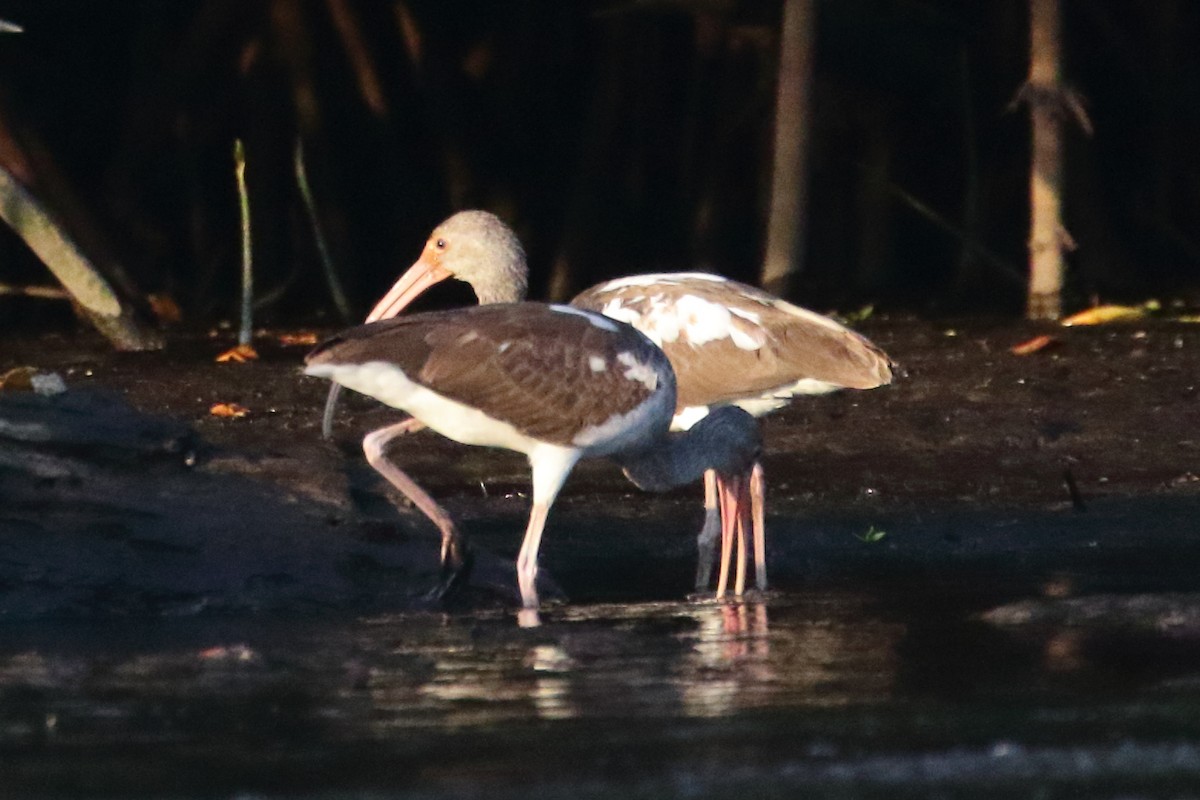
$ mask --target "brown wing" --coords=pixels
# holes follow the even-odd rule
[[[669,367],[662,353],[633,329],[604,319],[604,328],[578,313],[566,313],[541,304],[523,303],[482,306],[447,312],[410,315],[354,328],[310,354],[309,360],[360,363],[382,360],[395,364],[411,379],[444,396],[463,403],[510,424],[523,433],[553,443],[568,444],[581,429],[602,424],[616,414],[627,414],[657,392],[675,390]],[[658,380],[649,382],[630,378],[616,365],[619,353],[630,353],[637,362],[648,365]]]

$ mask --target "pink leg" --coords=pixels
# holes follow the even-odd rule
[[[739,479],[737,490],[737,500],[735,508],[737,539],[737,564],[734,595],[740,596],[744,594],[747,565],[746,533],[750,523],[749,498],[749,480]]]
[[[731,563],[732,547],[736,524],[737,494],[739,490],[740,477],[725,479],[717,476],[717,485],[721,522],[721,556],[716,593],[717,598],[723,598],[727,587]]]
[[[406,474],[386,458],[385,449],[392,440],[402,435],[423,429],[425,425],[413,417],[401,422],[373,431],[363,439],[363,449],[368,463],[411,501],[429,519],[437,526],[442,536],[441,557],[443,566],[456,572],[462,568],[465,562],[465,543],[446,511],[438,504]]]
[[[528,609],[538,609],[539,600],[536,588],[536,578],[538,570],[538,554],[541,539],[549,509],[548,504],[536,503],[532,507],[523,543],[517,559],[517,567],[518,581],[524,607]]]
[[[754,553],[756,569],[756,588],[761,591],[766,591],[768,587],[766,569],[765,544],[765,476],[762,464],[756,461],[751,473],[749,490],[753,524]]]
[[[698,555],[695,586],[697,592],[706,591],[709,585],[716,554],[716,546],[721,530],[716,471],[710,468],[704,472],[705,498],[705,520],[701,531],[697,538],[697,547]]]

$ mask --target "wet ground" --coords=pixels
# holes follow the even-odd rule
[[[18,796],[555,797],[1179,797],[1200,789],[1200,337],[1200,325],[1167,322],[1054,331],[1058,345],[1020,358],[1007,348],[1044,330],[1017,325],[875,319],[863,328],[908,371],[891,388],[804,401],[767,421],[771,593],[734,603],[688,598],[699,494],[638,495],[606,464],[582,465],[564,491],[547,531],[543,562],[570,600],[544,611],[542,628],[524,631],[497,598],[440,612],[365,603],[252,612],[25,616],[0,625],[0,792]],[[0,341],[0,372],[23,363],[60,372],[70,386],[116,388],[141,410],[172,415],[194,427],[203,441],[194,470],[273,482],[303,505],[328,508],[329,536],[364,537],[385,551],[392,533],[421,540],[423,527],[412,511],[397,512],[361,460],[357,438],[394,417],[363,399],[344,404],[335,445],[318,442],[324,384],[297,375],[303,348],[261,341],[262,361],[241,365],[211,363],[228,338],[181,337],[168,354],[114,354],[88,335]],[[528,508],[521,459],[461,448],[422,433],[392,452],[458,516],[481,549],[511,558]],[[250,415],[228,420],[208,414],[214,402],[240,402]]]

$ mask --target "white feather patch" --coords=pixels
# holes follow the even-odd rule
[[[708,342],[729,339],[740,349],[752,351],[761,348],[766,343],[766,334],[756,327],[757,320],[752,312],[741,311],[692,295],[685,295],[672,301],[660,296],[652,297],[648,310],[643,314],[615,299],[608,302],[602,310],[605,315],[632,325],[661,347],[667,343],[681,342],[696,347],[702,346]]]
[[[612,332],[619,330],[617,326],[613,324],[611,320],[606,318],[602,315],[568,306],[556,305],[550,305],[549,308],[554,311],[583,317],[596,327]]]
[[[388,405],[405,411],[435,431],[455,441],[471,445],[499,447],[527,454],[544,443],[518,431],[511,424],[491,417],[480,410],[441,395],[409,379],[405,373],[393,364],[381,360],[354,365],[320,364],[306,367],[306,374],[330,379],[350,389],[372,397]]]
[[[639,361],[631,352],[626,351],[618,354],[616,360],[627,368],[623,374],[627,379],[639,381],[651,391],[657,390],[658,382],[658,373],[654,366]]]
[[[624,306],[620,299],[613,299],[604,305],[600,312],[605,316],[630,325],[641,331],[657,345],[661,346],[661,341],[655,340],[653,336],[646,332],[640,324],[641,314],[635,308]]]
[[[654,273],[629,276],[615,279],[601,285],[597,291],[603,292],[614,291],[629,287],[660,285],[677,285],[685,280],[702,280],[714,282],[727,282],[727,279],[717,274],[697,272],[684,272],[680,273]]]
[[[689,406],[679,411],[673,418],[671,425],[671,430],[676,431],[686,431],[706,416],[710,412],[708,406]]]
[[[792,397],[799,395],[821,395],[840,390],[842,386],[808,378],[800,380],[793,384],[765,392],[760,396],[737,399],[729,403],[741,408],[756,418],[764,416],[788,405]],[[671,431],[686,431],[710,413],[710,406],[687,406],[677,412],[672,420]]]

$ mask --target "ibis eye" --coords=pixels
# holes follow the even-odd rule
[[[446,240],[439,238],[434,242],[435,249],[440,250],[446,250]]]

